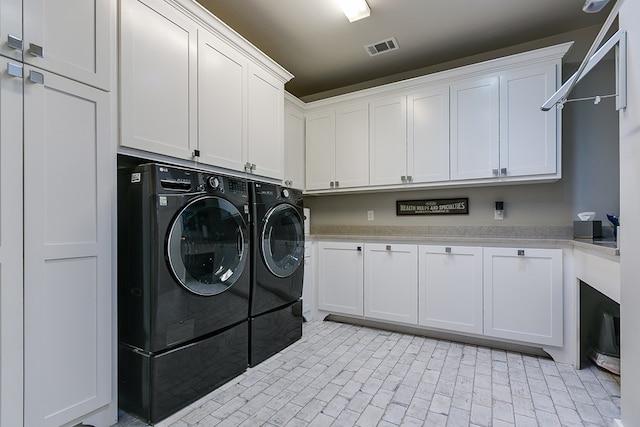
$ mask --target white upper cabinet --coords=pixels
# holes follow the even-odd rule
[[[369,185],[369,112],[367,103],[357,103],[336,109],[335,159],[336,159],[334,188],[362,187]]]
[[[192,159],[197,145],[197,26],[193,21],[162,0],[131,0],[121,2],[121,59],[120,63],[121,107],[121,145],[183,159]]]
[[[550,63],[516,70],[501,74],[500,79],[500,173],[502,180],[507,180],[511,177],[536,176],[548,174],[556,174],[559,145],[556,141],[560,138],[557,134],[557,114],[555,108],[548,112],[541,111],[540,106],[556,91],[556,64]]]
[[[0,55],[20,61],[22,60],[22,53],[24,47],[22,25],[22,0],[0,0]]]
[[[226,27],[210,15],[188,2],[156,0],[121,1],[121,50],[120,54],[121,106],[121,145],[138,150],[277,179],[283,179],[284,161],[284,84],[291,76]]]
[[[405,96],[398,97],[386,98],[370,102],[370,114],[371,118],[370,129],[370,185],[385,185],[407,183],[407,101]]]
[[[303,111],[295,107],[285,103],[285,116],[284,121],[285,135],[284,140],[285,144],[284,155],[284,184],[289,187],[301,189],[305,188],[304,184],[305,180],[305,121]]]
[[[450,172],[452,180],[488,178],[498,176],[499,160],[499,80],[497,76],[469,80],[451,85],[451,161]]]
[[[449,113],[450,109],[449,86],[428,88],[407,97],[407,149],[408,153],[407,162],[407,181],[410,183],[445,182],[449,180],[450,157],[449,152]]]
[[[553,181],[561,178],[561,136],[558,111],[542,112],[540,106],[555,92],[560,78],[562,57],[573,43],[566,43],[390,84],[353,93],[311,104],[307,116],[316,120],[319,114],[363,102],[369,103],[369,137],[368,141],[369,183],[360,182],[346,185],[346,181],[335,178],[337,170],[317,181],[313,179],[307,182],[306,190],[315,193],[356,190],[361,192],[363,185],[372,191],[412,187],[418,188],[472,185],[524,181]],[[307,169],[314,170],[313,163],[320,161],[315,154],[320,148],[310,146],[319,138],[307,130]],[[324,163],[310,176],[320,178],[321,173],[327,173],[328,165]],[[358,150],[365,159],[366,146]]]
[[[367,186],[369,182],[369,120],[368,105],[364,103],[357,103],[334,109],[313,112],[307,115],[306,120],[306,190],[323,189],[351,188]]]
[[[200,151],[200,160],[205,163],[236,170],[243,170],[244,164],[243,142],[245,138],[244,125],[245,121],[243,100],[246,90],[246,60],[239,52],[204,29],[198,29],[198,147]]]
[[[306,138],[305,171],[306,177],[305,188],[308,190],[327,189],[335,179],[335,113],[333,109],[311,113],[306,116]]]
[[[2,1],[2,38],[10,34],[22,39],[22,55],[24,62],[32,65],[104,90],[109,90],[111,82],[110,62],[112,53],[111,48],[115,35],[113,0],[66,0],[62,1],[32,0],[14,1]],[[17,18],[17,22],[23,21],[23,34],[9,32],[5,32],[5,20]],[[8,31],[18,30],[18,23],[6,25]],[[6,43],[2,43],[3,53],[8,47]],[[22,16],[16,15],[22,7]]]
[[[246,101],[248,115],[247,120],[248,131],[246,163],[252,173],[282,180],[284,167],[284,84],[256,64],[250,63],[248,73],[248,95]]]

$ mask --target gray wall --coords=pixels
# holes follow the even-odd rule
[[[613,99],[604,99],[597,106],[591,101],[568,102],[563,109],[563,120],[562,179],[554,183],[509,185],[448,189],[384,192],[305,197],[305,205],[311,209],[311,226],[345,225],[378,226],[453,225],[530,226],[535,225],[570,226],[578,213],[584,211],[595,211],[598,219],[603,220],[603,231],[610,233],[609,223],[606,218],[606,213],[619,214],[619,193],[618,116]],[[397,217],[395,213],[395,201],[400,200],[469,197],[469,215],[429,217]],[[615,92],[615,64],[611,59],[602,62],[583,79],[572,92],[571,98],[610,94]],[[494,201],[505,201],[505,220],[493,221]],[[577,68],[579,63],[570,63],[563,66],[564,82]],[[367,221],[367,210],[374,210],[375,221]],[[588,47],[592,39],[577,44]],[[573,57],[579,62],[582,58],[573,51]]]

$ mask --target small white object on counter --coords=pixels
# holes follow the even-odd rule
[[[589,221],[594,219],[596,215],[595,212],[580,212],[582,213],[578,213],[578,218],[582,221]]]

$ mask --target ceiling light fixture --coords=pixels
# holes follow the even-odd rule
[[[370,9],[368,5],[365,0],[339,0],[338,2],[341,8],[346,16],[350,22],[353,22],[370,16]]]

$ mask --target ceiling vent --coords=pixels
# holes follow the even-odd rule
[[[391,36],[391,38],[378,42],[368,45],[363,46],[370,56],[374,56],[391,51],[396,50],[399,48],[398,44],[395,38]]]

